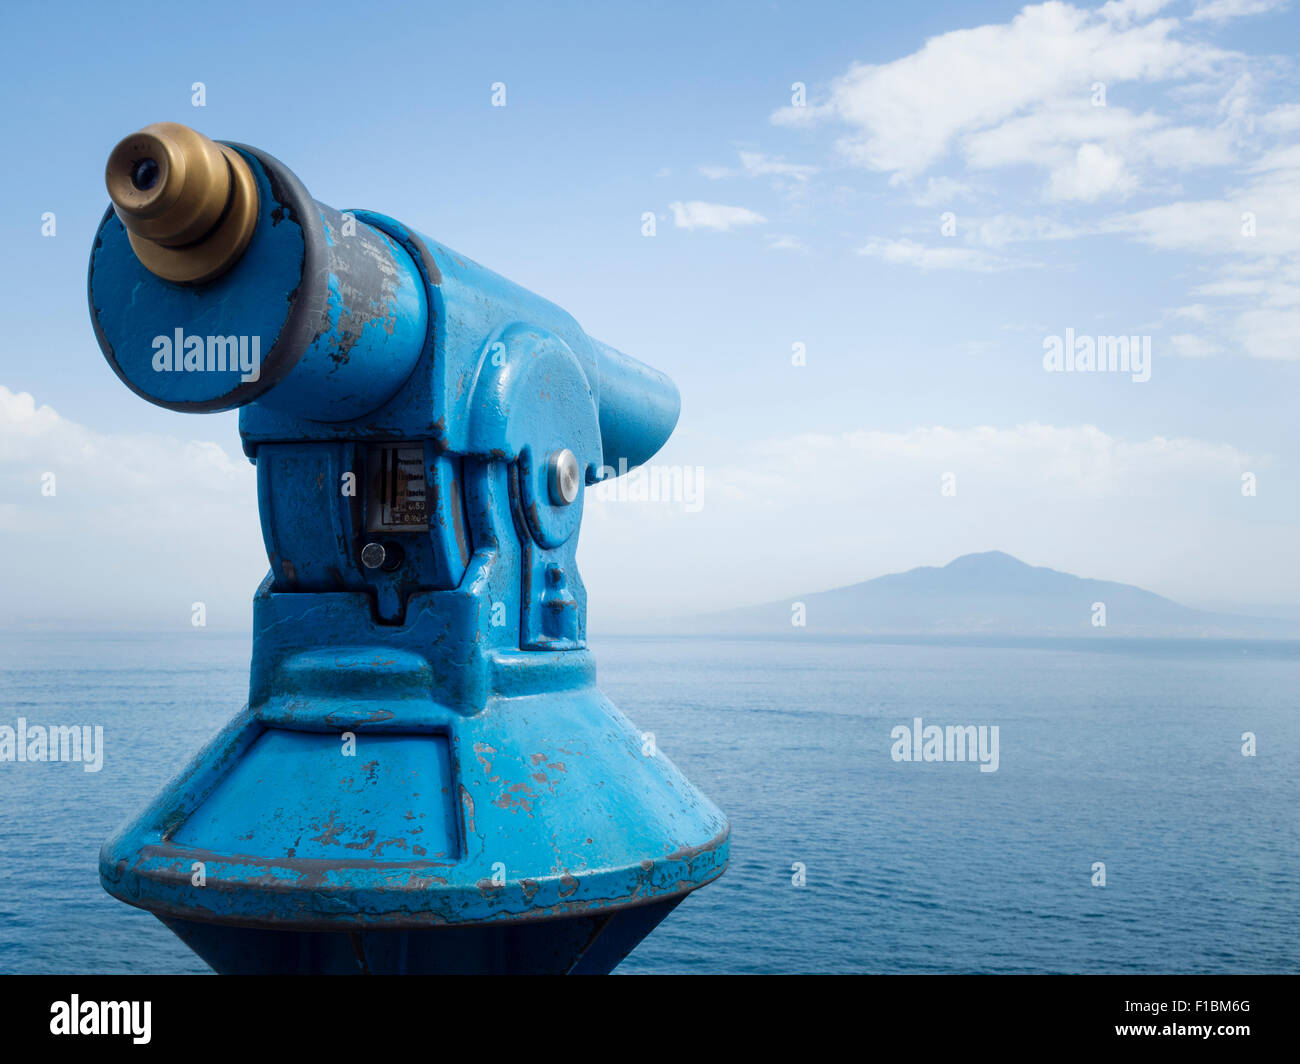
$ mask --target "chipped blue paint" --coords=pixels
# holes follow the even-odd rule
[[[259,225],[247,253],[228,275],[193,289],[169,284],[142,270],[110,211],[91,255],[90,303],[98,337],[113,368],[144,399],[181,410],[240,408],[240,437],[258,469],[259,509],[271,570],[256,595],[249,704],[144,811],[103,845],[100,878],[111,895],[154,912],[220,971],[609,971],[684,895],[722,874],[728,860],[728,821],[597,689],[575,556],[586,486],[650,459],[677,422],[678,393],[667,377],[590,338],[563,310],[385,216],[358,211],[346,216],[310,200],[292,173],[266,154],[240,146],[259,183]],[[258,382],[198,371],[182,384],[150,367],[150,338],[177,328],[200,335],[259,333],[269,354]],[[546,457],[564,447],[576,456],[585,482],[571,506],[555,505],[548,490]],[[359,550],[372,540],[402,556],[393,569],[364,567]]]

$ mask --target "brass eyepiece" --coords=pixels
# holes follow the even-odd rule
[[[179,123],[155,123],[122,140],[109,155],[105,177],[107,190],[138,259],[151,272],[167,281],[196,284],[211,280],[228,270],[245,251],[256,227],[258,207],[257,189],[250,167],[238,153]]]

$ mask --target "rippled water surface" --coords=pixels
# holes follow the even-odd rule
[[[596,643],[601,688],[732,818],[732,864],[720,881],[689,898],[621,967],[626,972],[1152,972],[1300,972],[1300,647],[1254,643],[944,643],[616,638]],[[247,684],[248,637],[196,631],[158,636],[0,636],[0,723],[103,724],[106,749],[103,771],[88,774],[78,765],[0,763],[0,972],[197,972],[208,970],[151,916],[109,899],[97,884],[99,842],[139,807],[244,703]],[[994,773],[968,763],[896,763],[890,730],[919,716],[928,724],[998,725],[1000,764]],[[1241,735],[1257,735],[1257,757],[1243,757]],[[1096,861],[1106,863],[1106,887],[1090,885]],[[792,885],[795,864],[804,866],[806,885]]]

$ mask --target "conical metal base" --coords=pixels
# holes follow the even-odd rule
[[[189,947],[219,974],[243,975],[352,974],[418,975],[519,974],[608,974],[677,906],[679,897],[596,915],[559,918],[521,923],[413,931],[345,932],[283,931],[227,926],[172,919],[162,921]]]

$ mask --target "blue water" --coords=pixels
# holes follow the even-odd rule
[[[883,641],[608,639],[596,644],[601,686],[732,819],[732,865],[720,881],[688,899],[619,969],[633,972],[1300,972],[1300,645],[1251,643],[887,642]],[[246,698],[248,638],[194,630],[161,636],[0,636],[0,722],[103,723],[107,750],[103,771],[86,774],[78,764],[0,764],[0,972],[199,972],[207,969],[149,915],[112,900],[98,887],[96,861],[100,840],[143,805]],[[1000,767],[989,774],[968,763],[895,763],[889,731],[917,716],[936,724],[999,725]],[[1257,734],[1258,756],[1242,757],[1240,736]],[[1090,885],[1094,861],[1106,862],[1107,886]],[[791,883],[794,863],[806,867],[806,885]]]

